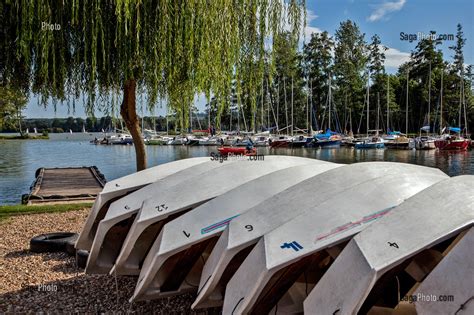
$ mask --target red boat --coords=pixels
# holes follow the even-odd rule
[[[284,147],[288,147],[291,140],[291,139],[286,136],[281,136],[276,139],[271,139],[269,140],[269,144],[271,148]]]
[[[456,137],[448,136],[443,138],[435,140],[435,147],[441,150],[462,150],[462,151],[466,150],[469,146],[469,140],[461,137]]]
[[[217,149],[221,155],[227,155],[231,154],[236,155],[254,155],[256,154],[256,150],[257,149],[253,148],[249,150],[247,148],[243,147],[221,147]]]

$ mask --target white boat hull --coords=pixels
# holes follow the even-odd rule
[[[90,250],[95,234],[97,224],[105,215],[110,202],[155,181],[159,180],[185,169],[208,161],[208,158],[199,158],[185,159],[163,164],[132,174],[120,178],[106,183],[101,193],[98,195],[76,244],[76,248],[86,250]]]
[[[474,176],[458,176],[440,182],[428,188],[404,202],[390,215],[385,217],[352,239],[332,266],[319,282],[304,303],[305,312],[310,313],[319,312],[324,313],[333,312],[338,308],[342,314],[357,313],[360,309],[372,289],[384,274],[416,254],[454,235],[474,223],[474,195],[471,190],[474,185]],[[466,297],[466,292],[457,296],[459,305]],[[443,291],[446,295],[459,290],[455,289],[454,291]],[[443,290],[445,286],[440,286],[435,291]],[[472,289],[472,280],[468,280]],[[443,281],[448,279],[444,274]],[[440,313],[446,314],[455,312]],[[357,282],[357,286],[352,285]]]

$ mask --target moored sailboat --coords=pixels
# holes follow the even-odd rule
[[[468,149],[469,144],[469,140],[461,136],[461,128],[457,127],[446,127],[441,130],[441,136],[435,142],[435,146],[440,150],[459,150],[463,151]],[[440,91],[441,95],[440,100],[440,128],[442,127],[443,107],[443,71],[441,77],[441,87]],[[444,133],[447,129],[448,133]],[[462,106],[462,103],[459,104]]]

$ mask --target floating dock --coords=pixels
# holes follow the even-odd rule
[[[23,195],[22,202],[29,205],[34,204],[50,204],[69,203],[92,202],[102,190],[106,182],[104,175],[94,166],[90,167],[51,168],[39,168],[35,173],[36,178],[31,187],[30,194]]]

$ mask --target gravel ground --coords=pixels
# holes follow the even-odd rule
[[[127,301],[132,295],[136,281],[136,277],[117,277],[119,290],[117,295],[115,278],[108,275],[85,275],[83,271],[76,268],[74,258],[70,257],[63,253],[32,253],[28,251],[30,238],[41,233],[64,231],[79,232],[87,216],[89,209],[62,213],[41,214],[16,216],[0,223],[0,313],[79,313],[117,313],[122,314],[129,313],[134,314],[143,313],[166,314],[216,314],[219,310],[206,310],[199,312],[194,312],[189,309],[194,297],[190,294],[159,300],[139,302],[131,304]]]

